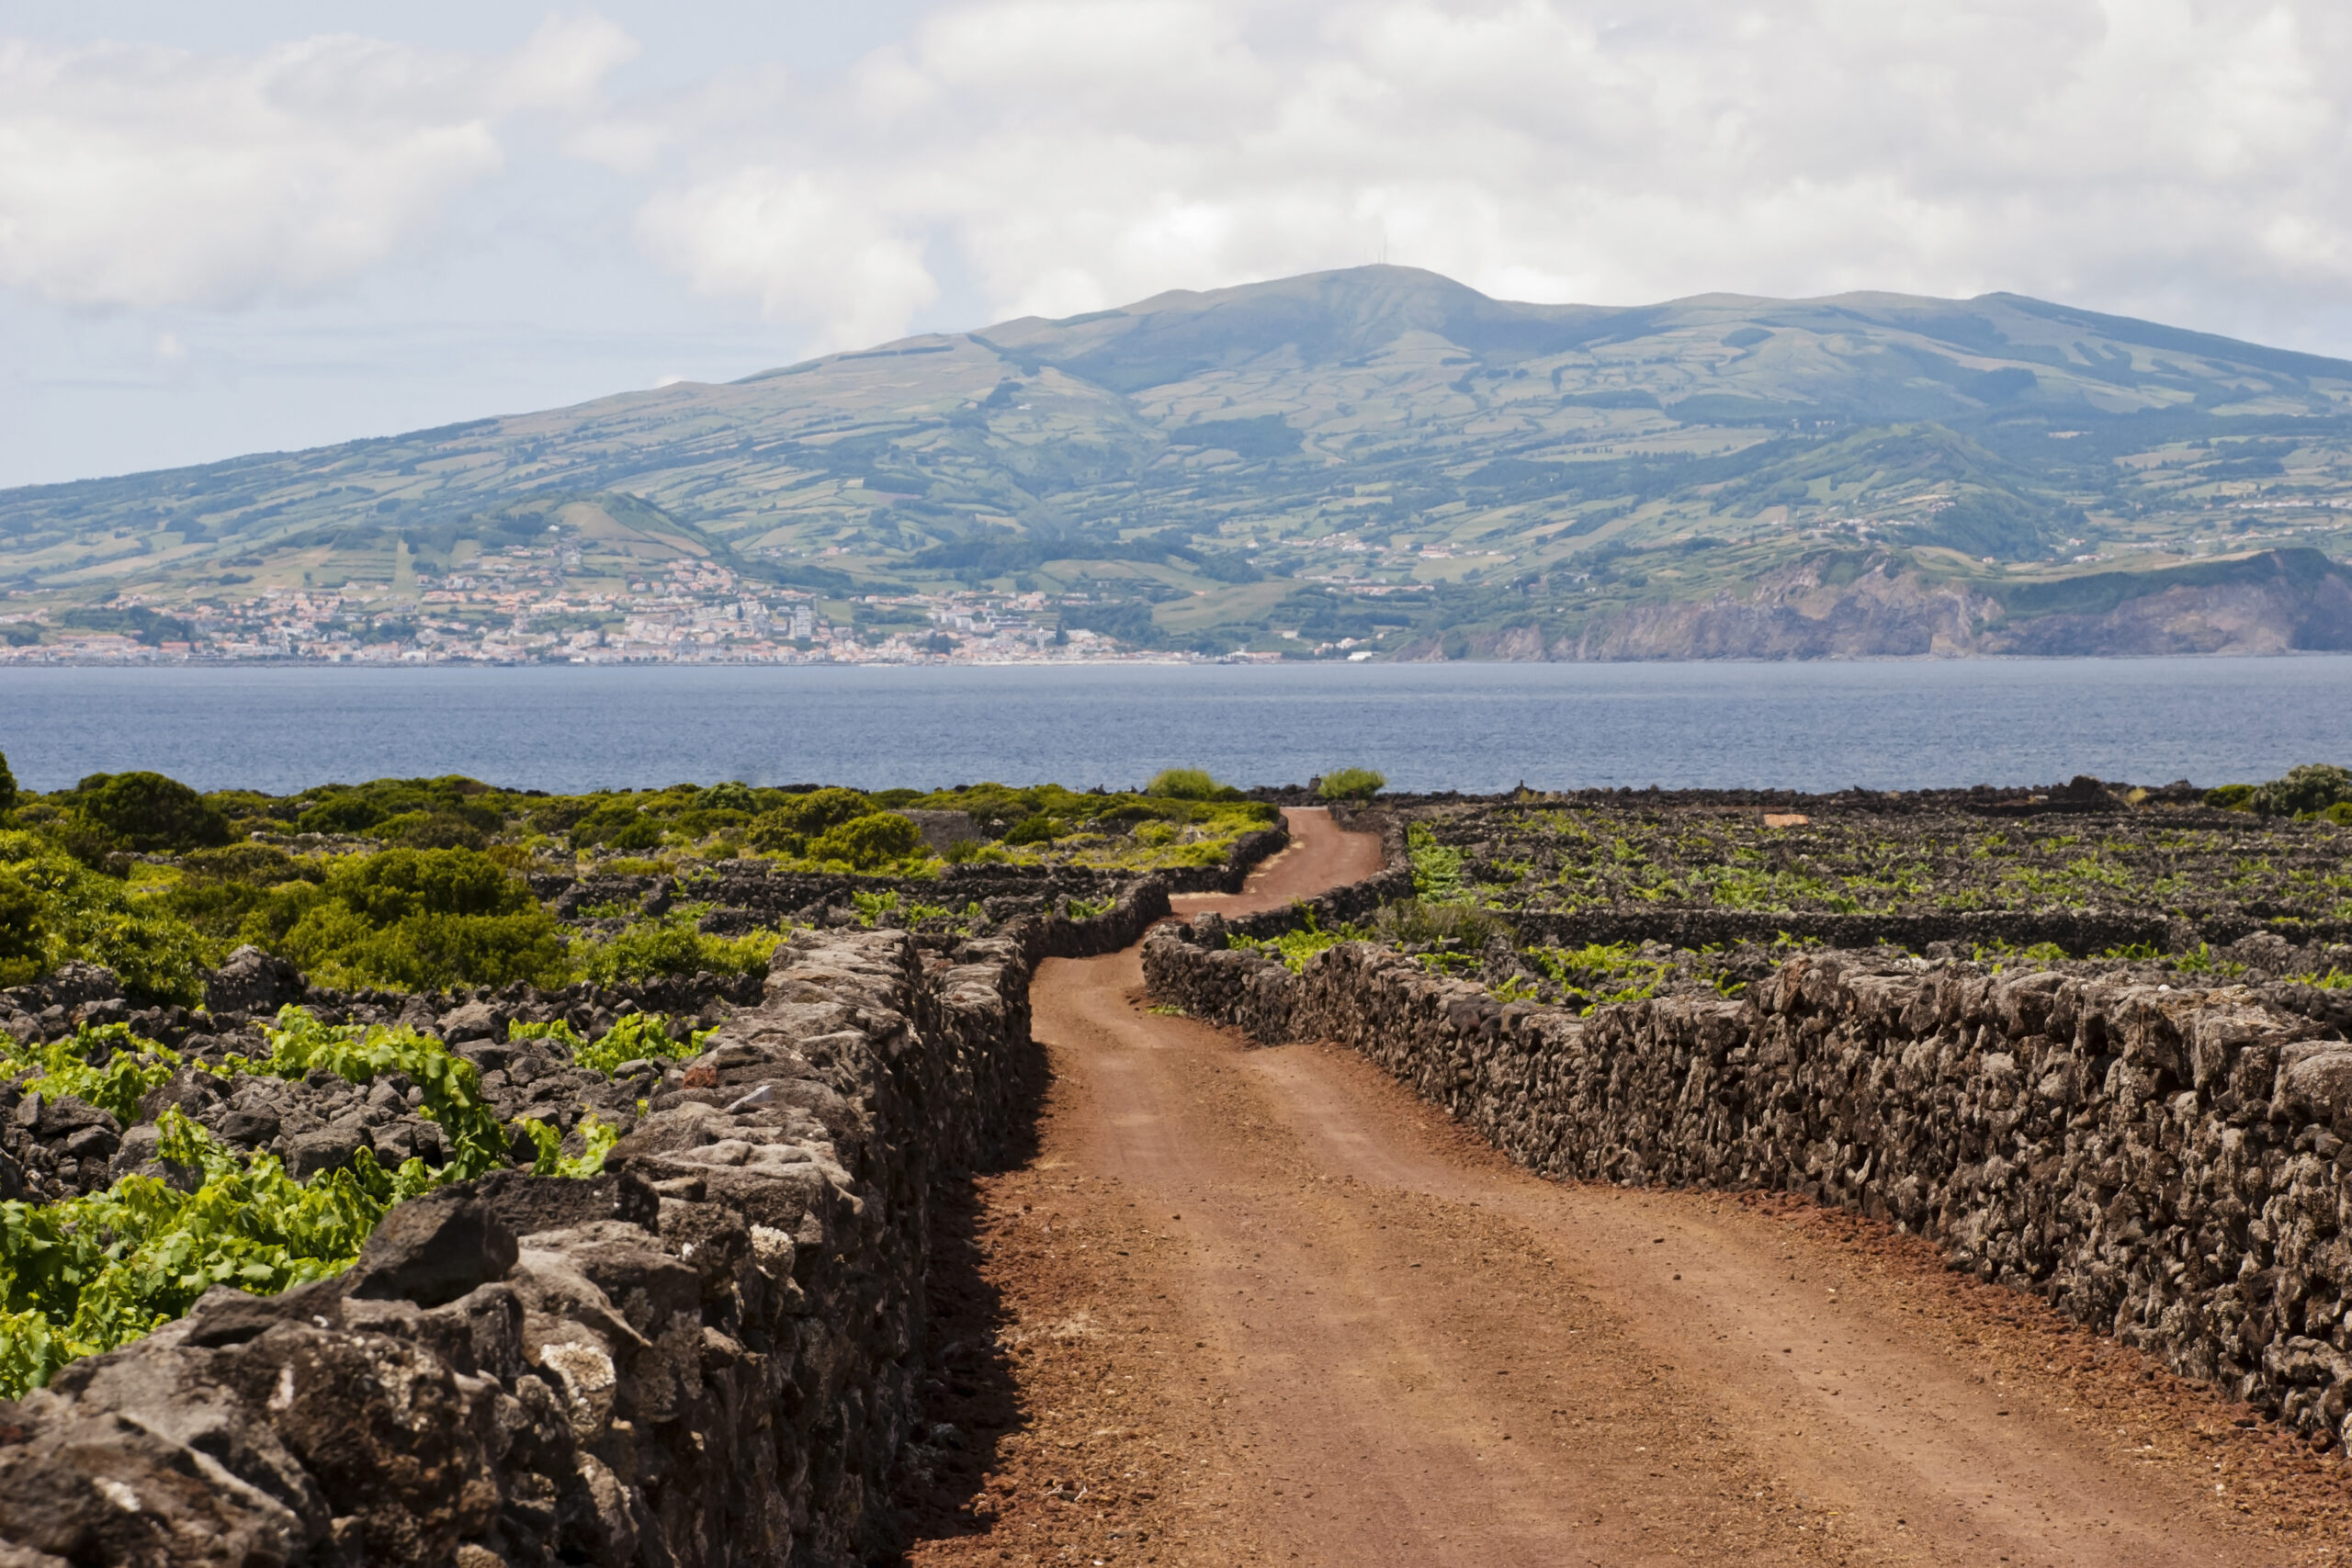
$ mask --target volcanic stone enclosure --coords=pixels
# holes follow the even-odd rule
[[[500,1173],[395,1208],[348,1273],[267,1300],[220,1288],[186,1317],[120,1350],[79,1362],[0,1414],[0,1563],[858,1563],[892,1549],[891,1475],[939,1439],[920,1411],[931,1207],[939,1190],[1018,1147],[1043,1091],[1026,993],[1042,957],[1110,952],[1140,939],[1154,995],[1265,1043],[1325,1037],[1362,1052],[1537,1172],[1585,1179],[1781,1189],[1867,1212],[1942,1242],[1955,1266],[2032,1292],[2314,1435],[2348,1438],[2352,1065],[2345,993],[2231,986],[2173,988],[2083,974],[1809,950],[1739,997],[1679,994],[1577,1012],[1511,1002],[1374,943],[1340,942],[1291,968],[1227,941],[1360,919],[1414,891],[1403,832],[1375,812],[1389,854],[1382,874],[1285,911],[1166,925],[1168,884],[1148,880],[1091,919],[1018,914],[990,937],[837,928],[797,932],[753,996],[643,998],[638,1003],[731,1013],[681,1082],[662,1077],[600,1177],[576,1181]],[[252,959],[233,976],[257,1009],[299,992],[300,979]],[[1283,840],[1273,833],[1201,879],[1227,886]],[[840,897],[794,886],[762,901]]]
[[[1366,884],[1284,911],[1160,926],[1145,940],[1144,970],[1153,998],[1204,1020],[1238,1026],[1261,1043],[1324,1038],[1361,1052],[1532,1170],[1566,1179],[1789,1190],[1877,1216],[1942,1243],[1952,1266],[2043,1297],[2067,1315],[2143,1348],[2321,1442],[2352,1442],[2352,996],[2278,985],[2179,987],[2067,974],[2061,965],[1999,972],[1972,963],[1812,950],[1740,997],[1677,995],[1577,1011],[1512,1002],[1372,942],[1346,942],[1307,957],[1301,970],[1227,942],[1360,919],[1375,889]],[[1400,835],[1389,825],[1388,894],[1411,886]]]
[[[9,1564],[187,1564],[858,1563],[891,1549],[890,1472],[928,1438],[919,1409],[930,1203],[941,1185],[996,1158],[1032,1121],[1044,1073],[1029,1032],[1028,982],[1041,958],[1123,948],[1169,910],[1165,884],[1148,880],[1095,918],[1027,917],[992,938],[965,941],[894,930],[799,931],[778,953],[757,1004],[734,1012],[676,1087],[659,1090],[596,1178],[573,1181],[501,1172],[395,1207],[347,1273],[266,1299],[219,1286],[187,1316],[118,1351],[69,1365],[47,1387],[0,1411],[0,1560]]]

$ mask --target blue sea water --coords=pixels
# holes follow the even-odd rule
[[[2304,760],[2352,761],[2352,656],[2311,658],[1575,665],[1049,666],[989,668],[707,667],[374,669],[333,666],[0,669],[0,748],[26,786],[54,789],[93,772],[153,768],[204,788],[240,786],[281,793],[321,782],[459,772],[503,785],[557,790],[720,781],[932,786],[984,780],[1136,785],[1166,765],[1204,766],[1228,782],[1288,784],[1344,764],[1375,767],[1402,789],[1615,786],[1908,787],[2060,782],[2080,773],[2136,782],[2262,780]]]

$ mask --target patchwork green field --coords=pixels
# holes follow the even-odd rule
[[[2267,919],[2352,920],[2352,806],[2330,802],[2303,821],[2143,793],[2139,805],[2111,796],[2101,809],[1996,816],[1970,809],[1964,800],[1830,801],[1782,812],[1751,807],[1682,805],[1659,809],[1567,803],[1430,810],[1414,819],[1415,865],[1432,897],[1466,897],[1493,910],[1564,912],[1636,906],[1853,915],[2130,908],[2197,920],[2233,912]]]
[[[2352,988],[2352,773],[2315,764],[2264,784],[2150,790],[2084,781],[2045,793],[1936,792],[1803,797],[1711,792],[1617,793],[1393,803],[1412,863],[1413,895],[1355,923],[1231,939],[1301,968],[1310,955],[1344,940],[1374,940],[1416,954],[1430,969],[1485,981],[1500,998],[1590,1008],[1695,987],[1734,994],[1810,945],[1873,946],[1885,957],[1952,956],[1990,964],[2056,966]],[[1996,932],[2019,929],[2058,931],[2070,940],[2007,940]],[[2148,931],[2133,941],[2099,938],[2118,924]],[[2233,932],[2220,945],[2188,932]]]

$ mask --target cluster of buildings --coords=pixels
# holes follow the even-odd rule
[[[76,615],[0,600],[0,663],[117,663],[276,660],[391,664],[510,663],[899,663],[1077,661],[1136,658],[1100,633],[1063,627],[1043,594],[878,594],[824,600],[806,592],[750,581],[723,567],[683,561],[609,591],[567,589],[560,578],[501,570],[495,559],[418,582],[416,592],[269,588],[244,599],[182,606],[150,604],[131,595]]]

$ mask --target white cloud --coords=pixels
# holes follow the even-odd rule
[[[966,0],[936,7],[909,34],[823,90],[750,95],[715,85],[639,226],[656,254],[702,289],[755,299],[767,315],[811,320],[832,345],[902,332],[934,296],[924,256],[953,255],[996,310],[1077,311],[1147,295],[1376,259],[1423,265],[1501,294],[1625,303],[1721,288],[1797,295],[1865,287],[1961,294],[2004,288],[2250,327],[2264,311],[2352,305],[2352,102],[2333,86],[2352,73],[2352,17],[2324,0],[1380,0],[1338,6],[1301,0]]]
[[[650,258],[695,292],[805,331],[814,347],[860,346],[937,316],[1084,311],[1151,295],[1386,258],[1436,269],[1505,297],[1626,303],[1716,289],[1800,295],[1868,287],[1957,295],[2003,288],[2275,338],[2352,310],[2352,16],[2337,0],[941,0],[881,47],[826,68],[750,51],[715,74],[669,51],[684,34],[645,13],[655,91],[606,102],[637,41],[594,14],[554,15],[511,51],[458,52],[356,36],[320,36],[240,56],[124,43],[71,48],[0,40],[0,286],[69,310],[226,309],[331,294],[417,251],[465,195],[495,186],[499,221],[538,228],[541,249],[641,285],[612,252]],[[571,156],[508,155],[526,120],[550,130],[533,145]],[[438,310],[422,287],[385,310]]]
[[[597,83],[630,51],[629,40],[606,22],[552,19],[507,60],[426,51],[348,35],[310,38],[248,57],[209,56],[154,47],[104,45],[60,51],[0,40],[0,284],[75,309],[235,308],[269,298],[306,296],[356,276],[432,228],[453,197],[503,167],[498,120],[517,111],[592,107]]]
[[[652,199],[640,213],[638,232],[655,254],[673,264],[699,291],[751,296],[767,319],[811,325],[820,349],[859,345],[899,333],[912,315],[937,297],[937,286],[913,241],[887,230],[863,194],[816,176],[756,165]]]
[[[497,96],[514,107],[580,111],[598,106],[605,78],[640,52],[639,42],[616,25],[596,16],[572,17],[549,16],[524,46],[497,70]]]

